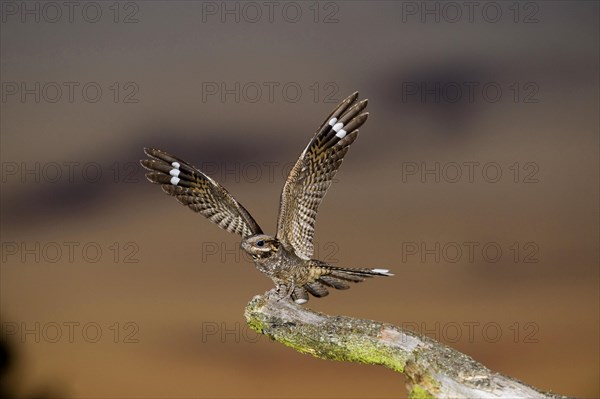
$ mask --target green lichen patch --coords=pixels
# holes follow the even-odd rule
[[[431,395],[428,391],[419,385],[414,385],[411,390],[409,394],[409,399],[435,399],[435,397]]]

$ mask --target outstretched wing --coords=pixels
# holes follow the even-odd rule
[[[283,189],[281,196],[277,232],[277,237],[283,244],[286,249],[292,251],[301,258],[310,259],[313,254],[313,242],[314,230],[318,208],[338,169],[349,147],[358,136],[358,129],[367,119],[368,113],[361,113],[367,105],[367,100],[357,102],[358,91],[347,98],[339,104],[324,122],[301,155],[289,175]]]
[[[157,149],[145,148],[145,154],[152,158],[140,161],[143,167],[151,171],[145,175],[150,182],[160,184],[164,192],[174,197],[182,204],[203,215],[223,229],[241,235],[243,238],[257,234],[262,234],[262,230],[244,207],[221,185],[188,163],[177,158],[172,155]]]

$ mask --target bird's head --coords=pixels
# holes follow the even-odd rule
[[[269,258],[279,250],[280,244],[278,240],[274,237],[262,234],[251,236],[244,239],[241,243],[242,249],[252,256],[252,258],[256,260]]]

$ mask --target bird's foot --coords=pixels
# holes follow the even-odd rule
[[[278,287],[277,287],[267,291],[265,295],[268,301],[274,300],[278,301],[281,299],[281,295],[280,291]]]
[[[278,302],[284,299],[286,299],[291,298],[292,294],[293,293],[295,289],[295,285],[292,283],[288,288],[288,286],[284,284],[278,285],[275,289],[270,291],[274,291],[274,295],[276,295],[276,299]]]

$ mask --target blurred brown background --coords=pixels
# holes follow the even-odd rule
[[[75,2],[1,2],[1,77],[2,239],[1,294],[2,335],[10,346],[10,363],[3,390],[22,396],[97,398],[180,397],[219,398],[405,397],[404,378],[384,368],[318,360],[258,337],[244,325],[243,308],[250,298],[272,286],[238,251],[239,240],[186,209],[145,181],[138,165],[144,145],[165,149],[210,172],[250,210],[266,232],[274,232],[279,193],[287,170],[336,102],[356,90],[369,99],[370,116],[321,208],[317,229],[317,256],[344,266],[390,267],[397,277],[370,281],[306,305],[322,312],[380,320],[416,329],[470,355],[492,369],[556,393],[588,398],[599,397],[598,154],[598,2],[582,1],[466,3],[420,2]]]

